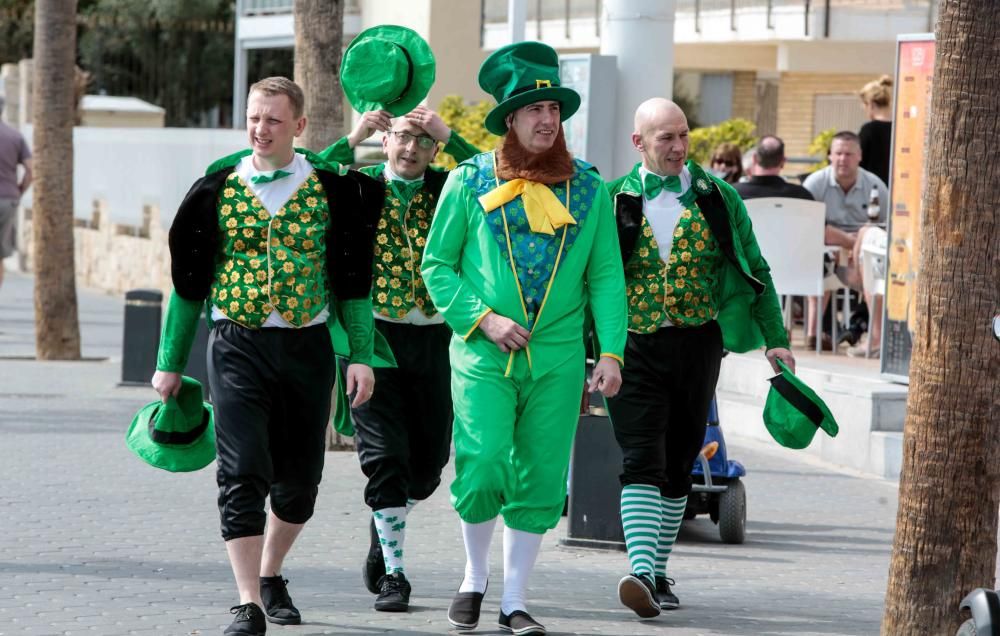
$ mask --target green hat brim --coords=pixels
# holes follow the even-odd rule
[[[788,448],[799,449],[806,448],[811,442],[817,430],[821,429],[833,438],[838,434],[839,428],[833,415],[823,400],[809,387],[792,373],[782,361],[776,361],[783,372],[771,379],[772,385],[765,404],[763,416],[765,426],[775,441]],[[783,388],[775,382],[780,379],[784,380]]]
[[[126,445],[141,459],[154,467],[173,472],[188,472],[202,469],[215,459],[216,453],[214,422],[214,413],[210,404],[204,403],[203,407],[205,415],[208,419],[207,428],[195,442],[185,446],[170,446],[158,444],[150,438],[148,429],[150,420],[159,407],[163,406],[163,401],[157,400],[142,407],[133,419],[126,435]]]
[[[560,86],[536,88],[513,96],[496,105],[487,115],[485,119],[485,126],[489,132],[499,136],[505,135],[508,129],[505,120],[507,115],[521,107],[540,101],[552,100],[560,102],[560,120],[564,121],[574,114],[579,108],[581,101],[579,94],[571,88]]]
[[[402,116],[413,110],[427,95],[435,80],[436,66],[434,55],[429,45],[421,36],[411,29],[396,25],[377,25],[358,34],[345,51],[340,71],[340,77],[343,90],[351,106],[360,113],[378,110],[386,110],[394,116]],[[409,88],[404,93],[392,102],[375,101],[366,98],[358,92],[358,75],[368,70],[360,70],[350,63],[349,53],[353,47],[367,38],[376,38],[391,41],[405,49],[413,65],[413,74]]]

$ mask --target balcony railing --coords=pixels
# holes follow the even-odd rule
[[[242,15],[281,14],[291,13],[293,9],[294,0],[242,0],[241,5]],[[355,14],[360,12],[360,0],[344,0],[344,14]]]
[[[848,9],[852,12],[884,13],[893,11],[927,12],[929,30],[936,20],[939,0],[676,0],[676,11],[678,15],[693,16],[695,31],[700,33],[702,16],[715,20],[728,13],[729,29],[738,31],[737,13],[765,11],[767,28],[774,29],[773,12],[802,11],[805,36],[820,34],[809,34],[810,24],[819,16],[828,31],[830,10]],[[543,23],[561,22],[565,24],[566,37],[570,38],[570,23],[593,19],[596,32],[599,36],[602,10],[602,0],[526,0],[526,29],[529,37],[541,37]],[[481,0],[483,26],[506,22],[508,15],[508,0]]]

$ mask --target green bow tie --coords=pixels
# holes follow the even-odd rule
[[[420,180],[408,182],[400,180],[393,180],[389,182],[392,190],[401,203],[406,204],[411,200],[416,193],[423,185],[423,180]]]
[[[262,184],[271,182],[290,176],[293,174],[279,169],[275,171],[270,175],[262,174],[255,175],[251,177],[251,182],[254,184]]]
[[[681,182],[678,176],[672,176],[660,177],[651,173],[647,173],[644,178],[644,195],[648,200],[657,197],[663,189],[676,193],[681,193]]]

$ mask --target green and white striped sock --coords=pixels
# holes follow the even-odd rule
[[[666,577],[667,563],[682,522],[688,496],[676,499],[661,497],[662,519],[658,539],[656,553],[656,577]]]
[[[641,574],[653,579],[656,554],[662,515],[659,490],[656,486],[641,484],[630,484],[623,487],[621,495],[621,516],[628,555],[632,571],[636,574]]]

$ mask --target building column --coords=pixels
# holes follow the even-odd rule
[[[604,178],[615,178],[629,171],[639,157],[631,142],[635,109],[642,102],[652,97],[672,98],[674,59],[674,25],[676,0],[604,0],[603,7],[600,54],[616,56],[617,75],[615,79],[616,111],[613,123],[614,139],[611,163],[615,173]]]

